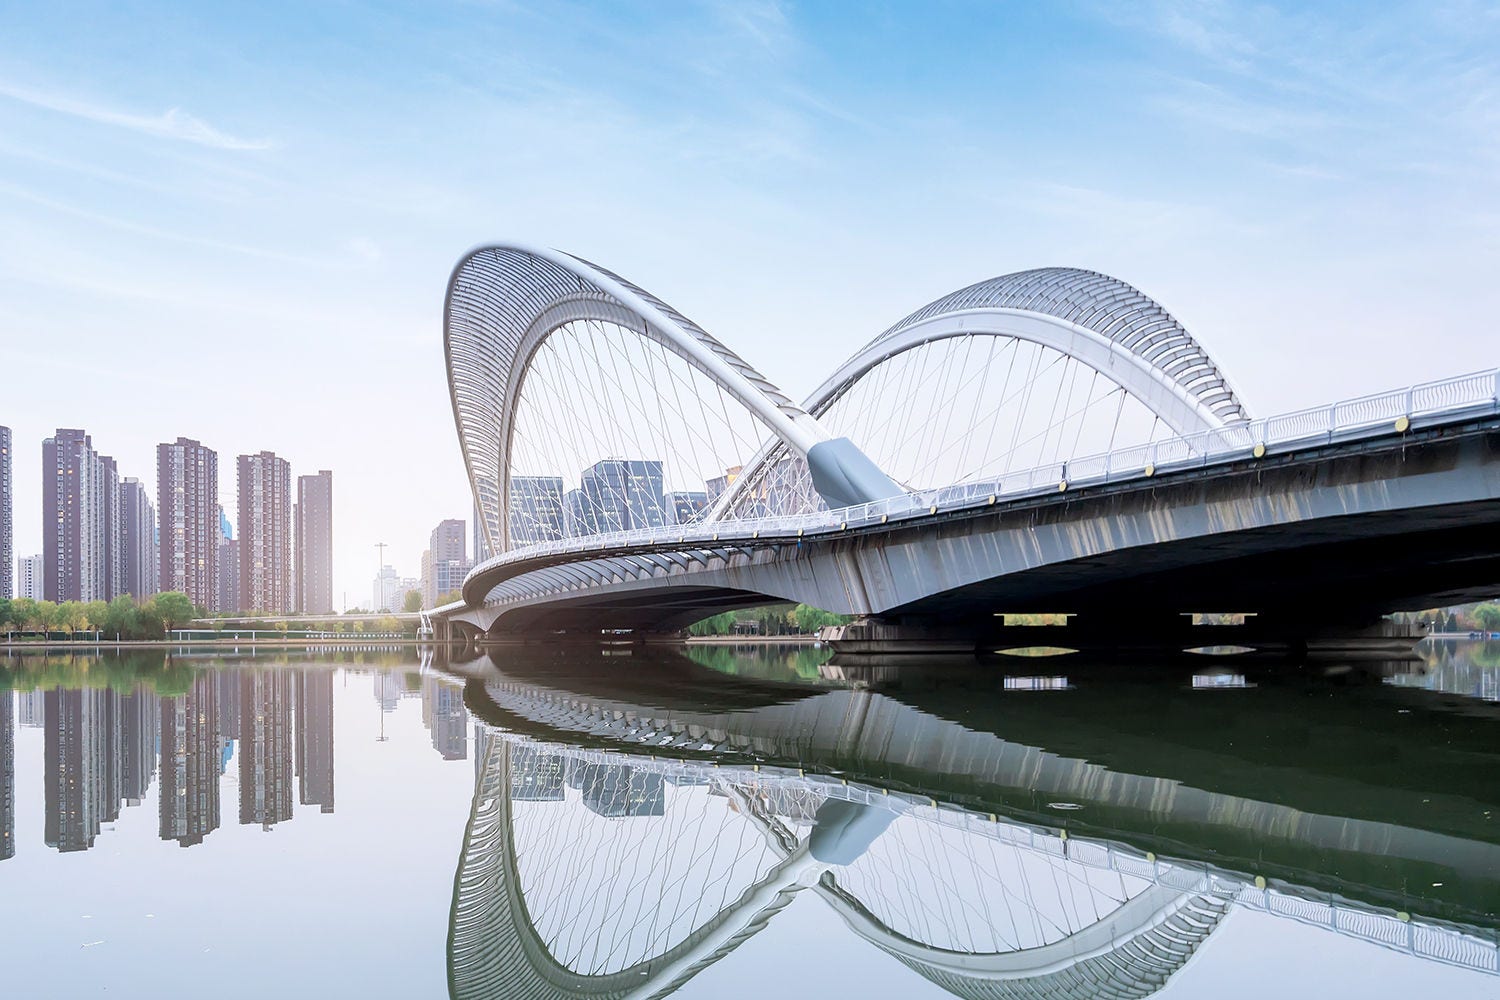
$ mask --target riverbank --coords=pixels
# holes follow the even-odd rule
[[[744,636],[689,636],[684,641],[690,645],[706,645],[727,646],[750,645],[816,645],[819,641],[815,635],[798,635],[764,636],[748,635]]]
[[[0,652],[70,652],[87,653],[109,650],[179,650],[204,647],[225,649],[246,648],[306,648],[329,649],[432,645],[432,640],[419,640],[415,638],[342,636],[324,639],[272,639],[228,638],[177,640],[65,641],[41,642],[35,641],[0,643]]]

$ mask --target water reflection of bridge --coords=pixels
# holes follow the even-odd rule
[[[946,759],[957,771],[974,765],[979,740],[999,741],[867,692],[839,691],[749,705],[748,691],[727,690],[722,712],[692,712],[510,677],[483,661],[468,670],[467,701],[493,724],[482,729],[474,805],[456,880],[450,935],[450,990],[455,997],[660,996],[672,991],[755,934],[797,895],[809,889],[837,912],[852,932],[956,996],[1147,996],[1160,988],[1235,907],[1257,909],[1443,963],[1496,972],[1493,928],[1371,905],[1352,884],[1339,892],[1154,853],[1124,842],[924,795],[913,782],[859,781],[859,770],[814,768],[835,716],[842,716],[843,759],[864,759],[864,774],[905,756],[908,774]],[[1023,774],[1047,795],[1092,789],[1090,795],[1200,818],[1217,811],[1317,840],[1331,835],[1311,816],[1294,823],[1285,808],[1101,767],[1016,744],[995,747],[990,777]],[[1495,871],[1495,845],[1346,818],[1341,852],[1393,852],[1396,862],[1427,863],[1429,852],[1453,851],[1452,864],[1466,871]],[[807,768],[781,763],[792,739]],[[930,774],[933,786],[950,785],[939,765]]]

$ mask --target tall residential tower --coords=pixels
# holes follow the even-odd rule
[[[15,596],[13,536],[13,517],[12,434],[8,427],[0,426],[0,598],[10,598]]]
[[[294,538],[297,611],[306,614],[333,614],[332,551],[332,472],[323,469],[318,475],[298,476]]]
[[[292,611],[291,504],[290,463],[271,452],[263,451],[254,455],[240,455],[237,460],[240,611],[282,613]]]
[[[217,590],[219,525],[217,517],[218,503],[218,470],[216,453],[195,440],[179,437],[176,442],[159,444],[157,448],[157,465],[159,536],[159,589],[164,592],[179,591],[187,594],[193,604],[218,611]]]
[[[87,433],[77,429],[59,429],[54,436],[43,440],[43,598],[54,602],[108,600],[119,592],[118,563],[111,557],[118,547],[117,482],[113,460],[97,454]]]

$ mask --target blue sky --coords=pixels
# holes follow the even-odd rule
[[[441,369],[441,301],[448,270],[470,244],[510,236],[590,257],[657,293],[737,349],[795,396],[804,394],[858,345],[930,298],[986,276],[1055,263],[1105,270],[1140,287],[1174,311],[1222,364],[1258,415],[1500,364],[1493,327],[1500,298],[1500,5],[1479,3],[1416,4],[1002,3],[371,3],[203,5],[0,2],[0,421],[16,429],[17,553],[38,551],[40,440],[58,426],[84,426],[127,473],[154,482],[154,443],[188,434],[220,450],[222,495],[233,496],[232,456],[268,447],[291,459],[295,473],[336,470],[336,599],[365,600],[381,540],[400,571],[413,576],[430,527],[470,511]]]

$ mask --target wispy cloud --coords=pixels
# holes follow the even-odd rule
[[[118,127],[156,137],[188,142],[217,149],[236,151],[252,151],[272,148],[274,143],[268,139],[249,139],[236,136],[216,128],[204,121],[175,107],[155,116],[129,113],[78,100],[61,94],[45,92],[0,80],[0,96],[41,108],[100,124]]]

